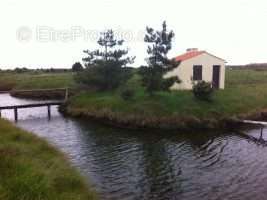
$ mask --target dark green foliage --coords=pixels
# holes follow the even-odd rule
[[[83,70],[83,67],[81,63],[79,62],[77,62],[73,64],[72,67],[72,71],[74,72],[78,72]]]
[[[172,60],[168,59],[167,54],[171,50],[172,46],[172,42],[174,37],[174,31],[167,31],[167,27],[166,22],[163,22],[162,29],[161,31],[156,31],[152,28],[147,27],[147,32],[145,36],[144,41],[149,44],[148,47],[147,52],[149,56],[147,60],[148,66],[144,66],[140,67],[139,74],[143,76],[142,81],[147,91],[151,94],[156,91],[163,90],[168,90],[170,86],[174,84],[174,82],[179,82],[179,77],[171,77],[167,79],[163,78],[164,74],[173,69],[179,65],[179,63],[172,59]]]
[[[203,100],[208,101],[212,100],[212,96],[214,91],[212,87],[211,83],[203,81],[200,81],[195,84],[194,83],[193,89],[193,93],[196,98],[200,100]]]
[[[179,76],[173,76],[175,77],[166,78],[162,80],[162,90],[167,91],[169,90],[172,85],[176,82],[176,83],[180,83],[181,82],[179,78],[177,77]]]
[[[25,73],[29,71],[31,71],[25,67],[22,68],[15,68],[14,71],[16,73]]]
[[[123,68],[128,64],[133,63],[135,57],[127,57],[128,51],[127,49],[120,49],[124,42],[123,40],[118,40],[116,39],[112,30],[107,31],[102,33],[100,39],[99,37],[98,43],[101,48],[93,51],[88,50],[84,51],[87,55],[87,57],[83,58],[84,63],[85,61],[86,70],[78,75],[76,79],[80,83],[85,84],[85,85],[103,90],[109,90],[117,88],[119,85],[127,79],[129,74],[129,70]]]
[[[122,83],[126,81],[132,74],[130,69],[128,68],[123,68],[115,62],[111,61],[103,61],[102,64],[97,65],[93,65],[86,69],[81,72],[78,73],[75,77],[76,82],[80,83],[95,89],[104,90],[111,90],[116,88]]]
[[[133,99],[134,95],[135,95],[135,91],[133,89],[127,88],[125,89],[121,92],[121,97],[126,101]]]

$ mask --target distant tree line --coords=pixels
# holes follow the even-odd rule
[[[32,69],[24,67],[19,68],[18,66],[17,68],[13,69],[0,69],[0,72],[17,73],[58,73],[71,72],[72,70],[73,69],[63,68],[40,68]]]
[[[261,70],[267,70],[267,63],[250,63],[252,64],[240,65],[231,65],[225,66],[229,69],[246,69]]]

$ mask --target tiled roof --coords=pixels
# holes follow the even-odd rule
[[[204,53],[206,52],[204,51],[189,51],[191,52],[186,52],[186,53],[176,57],[175,58],[176,61],[182,61],[187,60],[191,58],[195,57]]]

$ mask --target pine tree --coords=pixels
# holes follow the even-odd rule
[[[148,66],[144,66],[140,68],[140,73],[142,76],[143,85],[146,87],[147,91],[151,94],[156,91],[163,90],[169,90],[170,86],[176,82],[180,82],[178,76],[167,78],[163,78],[164,74],[171,70],[179,65],[179,63],[172,59],[168,59],[167,54],[171,50],[172,46],[172,42],[175,35],[173,31],[167,31],[167,26],[165,20],[162,25],[162,31],[156,31],[152,28],[148,27],[146,29],[146,34],[144,40],[148,45],[147,52],[149,56],[147,60]]]
[[[113,89],[117,87],[126,79],[124,67],[128,64],[133,64],[135,57],[131,57],[127,56],[129,50],[119,48],[123,46],[124,40],[118,40],[116,39],[112,30],[107,31],[102,33],[98,41],[99,49],[93,51],[87,50],[84,51],[88,56],[82,59],[85,63],[86,69],[84,73],[79,76],[79,81],[90,86],[93,86],[103,90],[109,90]]]

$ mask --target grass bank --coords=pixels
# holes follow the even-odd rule
[[[0,200],[34,200],[38,199],[43,200],[85,200],[96,199],[94,192],[89,190],[88,186],[75,169],[73,169],[62,154],[42,140],[31,134],[13,126],[11,123],[1,119],[0,124]]]
[[[83,93],[72,98],[66,106],[64,111],[71,116],[87,117],[122,126],[137,128],[153,128],[176,129],[190,129],[205,128],[209,129],[218,128],[224,128],[237,119],[246,118],[251,118],[255,119],[261,117],[260,113],[267,108],[267,71],[241,70],[226,70],[226,89],[215,92],[213,102],[200,101],[195,99],[191,91],[158,92],[152,97],[146,94],[141,84],[140,79],[136,74],[124,87],[132,88],[135,92],[134,98],[130,101],[126,101],[121,98],[120,92],[123,88],[113,92],[99,93]]]
[[[72,98],[63,110],[65,113],[73,116],[86,117],[119,126],[137,128],[155,128],[174,129],[219,128],[223,128],[236,119],[246,118],[257,119],[261,118],[261,112],[264,112],[267,107],[267,71],[245,69],[247,70],[226,70],[226,90],[215,91],[213,102],[206,102],[195,99],[191,91],[158,92],[152,97],[147,94],[141,84],[140,77],[135,75],[125,84],[115,91],[109,92],[84,92]],[[76,87],[72,73],[67,73],[29,73],[15,74],[13,73],[1,74],[0,79],[0,86],[10,83],[14,85],[11,94],[18,97],[29,98],[43,98],[47,99],[64,97],[64,92],[54,94],[50,92],[18,93],[13,90],[44,89],[53,88]],[[132,100],[126,101],[122,99],[120,93],[124,88],[130,88],[135,91],[135,95]]]
[[[60,73],[28,72],[24,73],[6,72],[0,72],[0,91],[10,91],[11,95],[17,97],[35,99],[55,99],[64,98],[64,91],[48,91],[32,92],[28,91],[21,92],[18,90],[26,90],[45,89],[66,88],[66,87],[70,88],[74,88],[76,87],[73,76],[73,73],[70,72]]]

